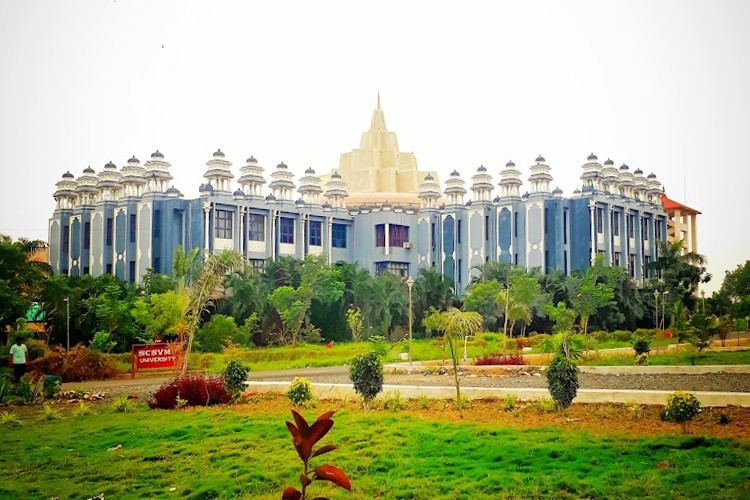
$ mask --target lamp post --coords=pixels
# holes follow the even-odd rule
[[[408,317],[409,348],[408,357],[410,366],[412,363],[412,332],[413,310],[412,293],[412,289],[414,281],[410,275],[406,281],[408,292],[409,318]]]
[[[69,302],[69,298],[67,297],[63,299],[66,304],[66,327],[67,335],[66,350],[69,351],[70,349],[70,321]]]
[[[702,304],[702,313],[705,317],[705,290],[701,290]]]
[[[662,293],[662,329],[666,329],[666,321],[665,310],[665,306],[669,292],[668,290],[664,290]]]
[[[655,315],[654,319],[655,323],[655,329],[659,331],[659,316],[658,303],[659,291],[655,289],[653,296],[654,296],[655,304]]]
[[[748,332],[748,328],[750,321],[750,316],[746,316],[745,318],[746,334],[747,336]],[[738,346],[740,345],[739,334],[738,332]]]

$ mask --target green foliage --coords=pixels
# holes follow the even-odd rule
[[[214,314],[209,321],[200,328],[196,335],[196,339],[202,351],[215,353],[220,352],[225,345],[230,342],[244,346],[248,344],[247,334],[236,326],[233,318],[219,314]]]
[[[15,413],[8,411],[3,411],[0,415],[0,426],[5,427],[17,427],[21,426],[21,421]]]
[[[56,397],[60,393],[61,387],[61,377],[53,375],[45,375],[43,381],[43,390],[45,399],[52,399]]]
[[[634,360],[635,364],[639,366],[643,366],[648,365],[649,361],[649,354],[646,352],[640,354],[636,354]]]
[[[549,413],[557,411],[559,407],[557,403],[553,398],[545,397],[541,397],[536,400],[534,404],[540,411],[545,413]]]
[[[11,383],[8,379],[4,378],[0,378],[0,404],[5,404],[12,401],[18,399],[14,391]]]
[[[79,401],[78,406],[74,409],[73,414],[74,416],[79,417],[91,414],[93,413],[91,406],[84,401]]]
[[[51,420],[55,420],[61,418],[60,409],[54,407],[46,403],[43,406],[43,410],[42,419],[47,421]]]
[[[222,378],[224,386],[229,394],[230,394],[235,398],[245,390],[245,382],[247,379],[247,375],[250,370],[250,368],[235,360],[231,360],[227,365],[222,374]]]
[[[504,316],[504,310],[499,309],[496,298],[503,289],[503,284],[493,279],[479,282],[470,286],[464,298],[464,307],[466,311],[472,311],[481,314],[484,324],[484,328],[488,330],[494,330],[498,328],[499,321]]]
[[[12,327],[18,318],[23,318],[31,305],[32,300],[39,298],[44,285],[44,278],[49,269],[49,265],[45,263],[36,261],[30,258],[36,250],[46,247],[46,243],[39,241],[33,241],[22,239],[15,242],[5,235],[0,235],[0,289],[0,332],[5,333],[8,327]]]
[[[354,386],[355,392],[361,396],[365,403],[365,407],[382,390],[383,380],[383,366],[379,356],[375,352],[365,354],[361,354],[354,358],[350,366],[350,379]]]
[[[301,377],[295,377],[292,381],[287,392],[287,395],[292,405],[305,408],[309,408],[313,406],[315,401],[312,384],[308,379]]]
[[[403,409],[406,407],[407,401],[402,397],[401,393],[397,390],[393,391],[387,391],[383,396],[378,398],[376,405],[378,407],[382,407],[382,409],[391,411],[395,412]]]
[[[462,411],[463,407],[460,391],[460,384],[458,372],[458,352],[457,341],[469,335],[475,335],[481,330],[482,324],[482,318],[480,314],[475,312],[465,312],[452,307],[440,315],[441,320],[440,329],[443,333],[444,339],[448,344],[453,368],[454,382],[456,389],[456,401],[459,411]]]
[[[518,400],[517,395],[513,393],[506,394],[501,400],[501,408],[505,411],[509,412],[514,410],[516,408],[517,400]]]
[[[172,339],[178,336],[182,327],[186,324],[186,313],[189,301],[188,295],[184,292],[170,290],[163,293],[149,295],[145,298],[138,298],[131,313],[137,324],[142,330],[141,337],[145,340],[151,340],[156,338],[167,339]]]
[[[31,378],[29,375],[25,375],[18,383],[16,387],[16,395],[19,401],[30,404],[38,403],[44,400],[44,394],[43,381]]]
[[[293,345],[296,345],[297,337],[302,325],[309,306],[299,292],[290,286],[282,286],[277,288],[268,296],[268,300],[276,309],[284,325],[287,335],[289,335]]]
[[[717,417],[717,422],[721,425],[728,425],[732,421],[730,412],[725,411],[720,413],[719,413]]]
[[[94,350],[106,353],[111,352],[117,345],[116,341],[111,340],[111,334],[107,332],[100,331],[95,334],[94,337],[90,343],[90,348]]]
[[[700,403],[694,395],[688,392],[682,391],[677,391],[667,396],[667,404],[664,410],[663,417],[664,421],[669,421],[682,424],[683,433],[686,432],[686,425],[697,416],[701,409]]]
[[[546,304],[544,309],[547,314],[554,325],[553,328],[553,332],[556,333],[572,332],[574,323],[576,318],[576,312],[568,308],[564,302],[558,302],[556,306],[550,304]]]
[[[347,325],[351,334],[351,338],[355,341],[359,340],[362,334],[364,327],[364,322],[362,318],[361,309],[351,306],[346,313],[346,319]]]
[[[651,350],[651,340],[648,338],[640,336],[642,337],[636,337],[632,342],[633,349],[635,353],[636,357],[644,354],[648,354]]]
[[[433,310],[444,310],[451,305],[454,294],[451,288],[450,282],[438,270],[431,268],[420,268],[413,287],[413,314],[414,312],[413,324],[416,330],[419,330],[423,320]]]
[[[133,412],[136,408],[136,404],[125,395],[121,395],[116,397],[109,407],[110,411],[114,413],[124,413]]]
[[[368,338],[368,342],[370,343],[371,349],[377,356],[381,358],[385,358],[387,354],[389,349],[388,344],[385,338],[381,335],[373,335]]]
[[[641,419],[643,415],[643,408],[641,404],[637,402],[629,402],[625,404],[629,414],[632,419],[637,420]]]
[[[748,260],[743,264],[738,264],[734,270],[726,272],[721,288],[721,292],[726,294],[731,298],[737,300],[750,296],[750,260]]]
[[[611,339],[623,342],[627,342],[631,340],[633,334],[629,331],[621,330],[616,330],[610,333]]]
[[[558,351],[554,356],[547,372],[548,389],[552,397],[561,408],[568,408],[572,402],[576,395],[579,387],[578,376],[579,370],[575,362],[570,359],[562,352]]]
[[[44,341],[36,339],[28,338],[25,342],[28,350],[29,360],[32,361],[42,357],[50,350]]]
[[[428,338],[432,336],[433,333],[439,332],[441,323],[441,312],[434,308],[435,307],[430,307],[426,313],[422,321],[422,324],[425,329],[425,333]]]

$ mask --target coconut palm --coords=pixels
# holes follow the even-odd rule
[[[186,314],[186,326],[185,331],[187,338],[182,373],[186,373],[195,333],[200,322],[201,316],[207,309],[211,305],[217,291],[221,286],[227,274],[240,267],[243,261],[242,255],[233,251],[225,250],[220,253],[209,255],[194,278],[187,282],[185,290],[189,298]]]
[[[460,393],[460,384],[458,374],[458,355],[456,342],[468,335],[474,335],[481,330],[483,322],[482,317],[479,313],[462,311],[451,306],[447,311],[441,313],[440,329],[444,336],[444,341],[448,342],[452,361],[457,398],[457,404],[460,411],[463,406]]]

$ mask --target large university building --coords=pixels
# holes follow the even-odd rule
[[[415,276],[420,268],[434,268],[447,277],[461,294],[480,264],[492,261],[549,271],[557,269],[567,274],[587,268],[599,254],[609,265],[625,267],[636,281],[649,276],[648,264],[656,258],[657,240],[667,239],[667,217],[661,203],[662,187],[654,174],[650,174],[589,155],[581,169],[582,186],[566,199],[560,189],[552,189],[551,167],[541,155],[531,164],[527,187],[512,160],[500,172],[497,192],[491,173],[482,165],[467,179],[454,170],[442,187],[436,172],[418,170],[415,155],[400,152],[395,134],[387,130],[379,99],[368,131],[363,132],[360,147],[341,156],[339,168],[319,176],[309,167],[298,180],[284,162],[271,169],[269,183],[260,162],[251,156],[239,169],[238,178],[223,151],[216,151],[207,163],[198,198],[188,200],[172,185],[171,166],[164,154],[156,150],[144,164],[132,156],[121,169],[110,162],[98,173],[88,166],[78,178],[67,171],[55,187],[56,210],[49,222],[50,264],[56,272],[73,275],[110,273],[121,279],[139,282],[148,269],[169,274],[176,247],[199,248],[205,253],[231,248],[241,253],[255,270],[263,270],[268,260],[286,256],[301,258],[308,254],[325,254],[330,262],[354,262],[373,273],[391,272],[403,276]]]

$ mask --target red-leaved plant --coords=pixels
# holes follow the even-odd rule
[[[301,491],[293,487],[288,487],[283,491],[282,500],[306,500],[306,488],[315,480],[322,480],[329,481],[351,492],[351,483],[343,471],[331,465],[322,465],[310,470],[309,461],[313,458],[337,449],[336,445],[326,445],[313,450],[313,446],[329,432],[334,423],[331,417],[336,412],[330,411],[323,414],[310,426],[298,412],[291,410],[296,425],[288,421],[286,422],[295,448],[304,465],[304,470],[300,475]],[[323,497],[317,497],[312,500],[328,500]]]

